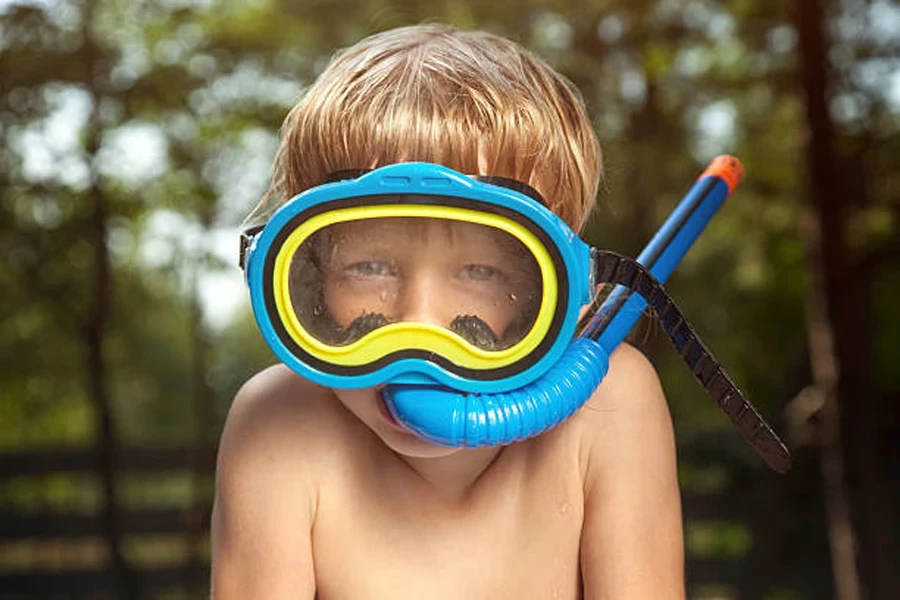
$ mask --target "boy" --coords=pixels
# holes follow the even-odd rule
[[[252,378],[236,396],[221,441],[212,529],[214,599],[347,598],[680,598],[684,596],[681,518],[671,419],[654,370],[638,351],[623,345],[610,358],[609,371],[584,408],[555,428],[529,440],[501,447],[451,448],[428,443],[400,424],[386,407],[379,388],[331,389],[313,384],[280,364]],[[552,210],[577,231],[584,225],[595,199],[600,173],[600,150],[579,96],[562,77],[513,43],[492,35],[429,25],[397,29],[372,36],[339,54],[286,119],[273,188],[252,218],[265,219],[274,206],[346,169],[370,169],[407,161],[438,163],[462,173],[514,179],[534,187]],[[414,320],[440,322],[453,305],[498,294],[513,300],[527,295],[528,266],[508,243],[484,238],[482,229],[458,227],[422,233],[403,221],[362,231],[336,227],[309,254],[325,275],[320,295],[337,331],[350,331],[354,317],[416,304]],[[523,308],[493,311],[467,307],[456,314],[482,313],[488,329],[508,331],[515,317],[530,310]],[[395,240],[393,263],[355,260],[354,239],[369,246]],[[396,260],[422,284],[411,293],[413,276],[398,290]],[[495,272],[492,256],[519,267],[506,274]],[[436,263],[447,265],[445,274],[428,271]]]

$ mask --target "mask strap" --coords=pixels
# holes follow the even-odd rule
[[[502,187],[518,192],[529,197],[533,200],[546,207],[547,203],[541,194],[533,187],[525,183],[515,179],[500,176],[470,175],[471,178],[481,183],[485,183]]]
[[[241,230],[239,241],[239,257],[238,264],[242,270],[246,272],[246,267],[247,251],[257,234],[261,232],[264,227],[260,225]]]
[[[593,249],[592,253],[595,282],[621,285],[640,295],[657,315],[662,327],[678,353],[683,359],[699,382],[740,431],[745,439],[772,469],[780,473],[786,472],[790,467],[790,453],[774,431],[742,393],[706,347],[665,288],[643,265],[632,259],[610,251]],[[579,335],[597,341],[610,321],[605,318],[603,310],[592,317]]]

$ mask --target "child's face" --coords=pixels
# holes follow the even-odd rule
[[[540,300],[541,284],[535,261],[521,244],[504,233],[488,227],[465,222],[403,217],[341,223],[330,228],[328,241],[320,257],[325,307],[339,327],[347,329],[362,318],[379,322],[420,322],[452,329],[476,345],[489,349],[505,347],[517,342]]]
[[[476,346],[487,350],[511,346],[529,329],[540,303],[542,290],[539,269],[533,257],[522,244],[504,232],[485,226],[459,221],[405,217],[346,222],[330,226],[314,247],[316,269],[320,276],[323,309],[341,332],[348,334],[343,343],[349,343],[382,324],[398,322],[419,322],[451,329]],[[431,458],[455,453],[459,449],[436,446],[419,438],[397,423],[389,413],[377,390],[370,389],[334,390],[341,402],[388,446],[401,455]]]

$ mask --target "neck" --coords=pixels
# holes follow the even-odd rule
[[[436,457],[416,457],[397,455],[433,492],[450,499],[462,499],[468,496],[475,488],[480,480],[488,474],[492,467],[503,452],[504,447],[483,447],[473,449],[465,448],[444,456]]]

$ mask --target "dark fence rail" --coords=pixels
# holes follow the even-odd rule
[[[62,599],[97,598],[106,598],[115,597],[114,574],[105,570],[90,570],[68,569],[51,572],[34,572],[0,573],[0,598],[58,598]],[[207,565],[182,565],[184,566],[151,567],[135,570],[134,575],[139,587],[146,596],[156,592],[181,588],[202,588],[208,585],[209,570]],[[207,597],[209,593],[203,593],[200,597]]]
[[[32,566],[13,568],[0,562],[0,598],[114,598],[114,578],[107,565],[48,568],[37,563]],[[18,511],[0,510],[0,547],[31,542],[38,544],[103,538],[101,515],[74,511],[42,511]],[[113,460],[120,474],[136,473],[146,475],[176,472],[196,476],[214,474],[216,449],[212,446],[124,448]],[[172,508],[121,508],[119,518],[125,536],[179,536],[186,539],[188,530],[203,533],[208,530],[211,498],[193,504]],[[94,449],[60,449],[0,455],[0,480],[65,473],[94,475],[98,461]],[[172,564],[158,565],[131,564],[130,568],[142,591],[151,597],[155,592],[169,589],[196,590],[198,599],[207,595],[209,568],[206,560],[183,552]],[[739,494],[682,494],[685,521],[746,522],[749,506],[748,500]],[[688,580],[692,586],[713,585],[738,585],[746,575],[742,557],[701,557],[688,555],[687,560]]]
[[[186,470],[192,467],[200,468],[212,474],[215,466],[216,450],[213,446],[196,447],[188,446],[165,446],[157,447],[124,448],[112,461],[122,470],[135,471],[160,472],[170,470]],[[95,450],[86,448],[77,448],[73,449],[59,448],[58,449],[12,454],[0,454],[0,477],[6,477],[68,472],[94,472],[99,459]]]
[[[43,513],[9,514],[0,514],[0,540],[7,541],[30,539],[69,539],[103,535],[99,515],[79,514]],[[128,534],[174,534],[183,532],[190,519],[196,518],[194,511],[187,509],[144,509],[123,511],[120,517],[123,530]],[[201,508],[202,522],[209,523],[209,516],[211,507],[207,504]]]

